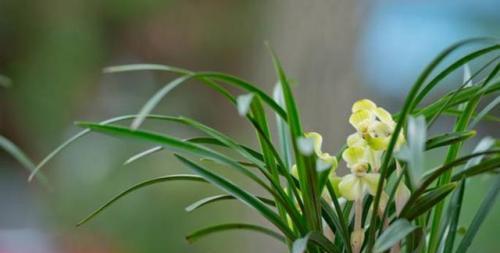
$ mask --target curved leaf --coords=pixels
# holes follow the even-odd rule
[[[404,219],[398,219],[391,224],[378,238],[375,243],[374,248],[374,252],[379,253],[384,252],[403,239],[409,234],[419,227],[418,226],[411,224],[408,220]]]
[[[442,201],[448,194],[454,190],[457,185],[456,183],[450,183],[445,185],[444,185],[431,190],[422,195],[413,202],[408,202],[407,206],[402,211],[400,216],[405,218],[409,220],[412,220],[417,217],[423,214],[429,210],[434,206]]]
[[[331,242],[325,237],[321,234],[317,232],[309,232],[307,235],[293,242],[292,249],[292,253],[302,253],[306,252],[307,247],[309,244],[313,244],[318,246],[328,253],[335,253],[340,252],[332,242]]]
[[[500,102],[500,97],[497,97],[486,106],[474,117],[473,121],[469,124],[469,128],[474,128],[483,118],[487,116],[489,112],[493,110]]]
[[[488,214],[491,210],[496,201],[495,201],[500,191],[500,176],[497,176],[493,185],[489,191],[481,204],[468,229],[458,247],[456,251],[458,253],[465,253],[470,246],[481,225]]]
[[[85,129],[74,135],[61,144],[51,152],[39,163],[37,165],[28,178],[28,181],[31,181],[36,174],[41,170],[41,168],[63,150],[73,143],[91,132],[89,129]],[[131,119],[133,119],[138,115],[124,115],[109,119],[99,122],[99,124],[105,125]],[[147,118],[163,120],[167,118],[161,115],[148,115]]]
[[[230,230],[245,230],[257,232],[271,237],[283,242],[285,242],[285,238],[280,234],[274,231],[264,227],[256,225],[251,224],[237,223],[230,223],[228,224],[224,224],[212,226],[198,230],[191,234],[185,237],[188,242],[192,243],[208,235],[209,235]]]
[[[124,163],[124,165],[127,165],[132,163],[142,158],[147,156],[158,152],[164,149],[163,148],[162,146],[156,146],[151,148],[150,148],[134,155],[127,159]]]
[[[35,171],[35,166],[33,163],[24,152],[13,143],[9,140],[1,135],[0,136],[0,148],[4,150],[12,156],[26,169],[32,173]],[[40,183],[46,187],[49,187],[48,181],[46,177],[42,174],[40,174],[36,176]]]
[[[177,175],[172,175],[160,177],[144,181],[131,187],[119,194],[114,197],[81,221],[76,226],[80,226],[87,222],[118,200],[132,192],[133,192],[147,186],[154,184],[171,181],[182,180],[202,182],[207,182],[202,177],[194,175],[181,174]]]
[[[227,156],[203,146],[181,140],[171,136],[163,135],[157,133],[131,129],[123,127],[110,125],[104,125],[93,123],[78,122],[77,125],[87,128],[100,133],[122,137],[126,137],[143,141],[159,144],[169,149],[174,152],[178,152],[205,157],[209,157],[217,161],[227,165],[237,170],[248,177],[268,191],[269,193],[274,194],[274,191],[268,186],[258,177],[242,165]],[[172,117],[166,117],[172,120],[178,120],[178,118]]]
[[[264,217],[270,222],[274,224],[278,228],[285,234],[287,238],[292,239],[296,238],[294,234],[283,220],[260,200],[256,197],[250,193],[237,186],[228,180],[209,171],[187,159],[179,155],[175,155],[180,161],[186,165],[196,173],[204,178],[212,184],[217,187],[232,195],[244,203],[257,210]]]
[[[217,195],[204,198],[193,203],[185,208],[186,212],[191,212],[199,208],[208,204],[224,200],[232,200],[236,199],[233,195],[225,194],[219,194],[221,195]],[[261,197],[256,196],[258,199],[267,204],[271,206],[275,206],[275,202],[274,201],[267,198]]]
[[[426,150],[429,150],[444,146],[446,146],[457,142],[461,142],[465,140],[475,136],[476,135],[476,131],[472,130],[468,131],[463,131],[457,132],[447,133],[431,138],[426,141]]]

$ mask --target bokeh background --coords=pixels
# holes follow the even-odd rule
[[[334,154],[352,130],[347,123],[350,106],[357,99],[369,97],[384,107],[397,111],[416,76],[435,54],[454,41],[471,36],[500,36],[500,2],[495,0],[467,1],[347,1],[342,0],[284,1],[219,0],[213,1],[142,0],[49,0],[41,1],[19,0],[0,0],[0,74],[12,79],[12,87],[0,90],[0,133],[17,143],[34,161],[39,161],[61,142],[79,130],[72,122],[76,120],[101,120],[115,116],[137,112],[147,98],[174,76],[165,73],[143,72],[110,75],[100,72],[104,66],[129,63],[159,63],[199,70],[212,70],[228,72],[257,83],[270,93],[276,79],[263,41],[269,41],[280,57],[288,73],[294,80],[296,93],[306,129],[321,132],[325,137],[325,149]],[[190,245],[183,237],[195,229],[220,222],[260,221],[254,212],[236,202],[218,203],[188,214],[183,210],[189,203],[218,192],[210,186],[191,183],[174,183],[154,186],[130,195],[81,228],[74,228],[77,222],[109,198],[132,184],[155,176],[186,172],[168,153],[160,153],[127,166],[121,165],[129,156],[150,146],[92,134],[69,148],[44,168],[53,189],[48,190],[35,183],[27,183],[27,172],[4,152],[0,151],[0,253],[75,253],[232,252],[284,252],[283,248],[273,240],[244,232],[218,234]],[[192,82],[170,94],[155,112],[195,118],[251,145],[255,145],[250,128],[231,106],[219,96],[198,83]],[[497,203],[473,244],[472,252],[497,252],[500,245],[497,239],[500,209]],[[487,178],[477,178],[470,181],[461,225],[467,225],[491,182]],[[198,134],[174,125],[148,123],[144,127],[181,136],[192,136]],[[498,125],[487,123],[478,127],[482,134],[472,141],[471,146],[486,134],[498,138]],[[239,183],[246,183],[230,170],[218,168]],[[433,131],[449,130],[450,122],[444,120]],[[456,78],[447,81],[456,86],[462,74],[457,72]],[[440,161],[438,154],[431,154],[431,163]]]

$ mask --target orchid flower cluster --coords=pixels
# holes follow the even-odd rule
[[[322,136],[315,132],[306,133],[305,137],[312,140],[315,155],[318,159],[316,163],[325,165],[331,171],[329,177],[334,189],[339,196],[349,201],[354,201],[355,205],[355,227],[351,236],[351,241],[354,252],[359,252],[364,239],[364,230],[361,226],[362,205],[364,196],[367,194],[375,195],[380,179],[379,171],[381,164],[381,160],[383,153],[387,148],[396,124],[389,112],[367,99],[363,99],[354,103],[352,107],[352,113],[349,119],[350,123],[357,131],[347,137],[347,148],[342,152],[342,157],[350,171],[350,173],[342,177],[337,176],[336,171],[338,163],[337,159],[329,154],[322,151]],[[397,209],[400,210],[409,196],[409,189],[401,182],[396,193]],[[382,195],[379,213],[382,213],[387,203],[387,194],[383,193]],[[400,133],[398,137],[395,149],[397,151],[405,141],[404,134]],[[297,169],[294,165],[291,173],[296,177],[298,177]],[[323,195],[325,199],[331,201],[325,191]]]

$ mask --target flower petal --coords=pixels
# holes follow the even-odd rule
[[[388,144],[390,140],[390,137],[375,137],[367,136],[366,140],[369,147],[374,150],[379,151],[381,151],[387,149]]]
[[[378,119],[382,122],[391,125],[395,125],[395,123],[390,113],[384,109],[380,107],[376,108],[373,111]]]
[[[318,156],[320,156],[322,152],[321,150],[323,138],[322,137],[319,133],[313,132],[309,132],[304,134],[305,137],[313,140],[313,145],[315,154]]]
[[[360,146],[364,146],[367,144],[366,142],[359,133],[354,133],[350,135],[349,135],[347,139],[347,145],[350,147]]]
[[[361,147],[350,147],[345,150],[342,154],[343,159],[347,162],[348,166],[348,167],[352,168],[353,166],[365,163],[367,163],[367,156],[365,148]]]
[[[361,132],[365,132],[373,121],[374,119],[374,115],[368,110],[366,110],[362,109],[355,112],[350,116],[349,121],[351,125],[359,131]]]
[[[352,107],[352,111],[353,113],[358,111],[361,110],[368,110],[370,111],[376,109],[377,107],[375,103],[368,99],[362,99],[355,102]]]
[[[380,178],[380,174],[378,173],[367,173],[362,177],[363,185],[364,183],[367,187],[368,191],[371,195],[375,195],[377,190],[378,185]]]
[[[363,190],[363,186],[360,178],[353,174],[349,174],[345,176],[344,176],[339,184],[339,194],[348,200],[354,201],[352,200],[357,200],[362,198],[364,194]]]

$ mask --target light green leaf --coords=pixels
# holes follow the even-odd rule
[[[398,219],[391,224],[380,236],[375,242],[374,251],[377,253],[381,253],[389,249],[397,243],[405,238],[409,234],[419,227],[415,225],[411,224],[408,220],[404,219]]]
[[[489,213],[493,208],[493,206],[496,202],[497,197],[500,191],[500,176],[496,176],[494,183],[481,204],[472,221],[462,240],[457,248],[456,253],[463,253],[467,252],[467,251],[470,246],[480,227]]]
[[[274,231],[264,227],[256,225],[251,224],[235,223],[231,223],[227,224],[222,224],[208,227],[197,231],[185,237],[188,242],[192,243],[208,235],[209,235],[230,230],[245,230],[257,232],[271,237],[283,242],[285,242],[285,238],[280,234]]]
[[[242,95],[237,97],[237,109],[240,116],[245,116],[249,112],[250,106],[254,97],[254,94],[250,93],[248,94]]]
[[[8,139],[0,135],[0,148],[4,150],[17,160],[24,168],[31,172],[35,171],[35,166],[31,160],[24,152]],[[42,174],[38,174],[40,175],[37,175],[37,180],[45,187],[49,187],[48,181],[46,177]]]
[[[317,232],[309,232],[307,235],[294,241],[293,245],[292,246],[292,253],[302,253],[306,252],[308,244],[313,244],[318,246],[326,252],[329,253],[335,253],[340,252],[333,243],[332,243],[325,237],[321,234]]]
[[[474,117],[473,121],[469,124],[469,128],[474,128],[481,120],[487,116],[489,112],[493,110],[500,102],[500,96],[498,97],[497,97],[486,106]]]
[[[76,226],[80,226],[87,222],[103,211],[117,201],[130,193],[150,185],[171,181],[184,180],[189,181],[206,182],[202,177],[194,175],[181,174],[177,175],[172,175],[160,177],[144,181],[131,187],[119,194],[114,197],[81,221]]]
[[[127,165],[132,163],[142,158],[158,152],[164,149],[163,148],[162,146],[155,146],[155,147],[148,149],[134,155],[127,159],[124,163],[124,165]]]
[[[186,212],[191,212],[199,208],[208,204],[225,200],[232,200],[236,199],[233,195],[225,194],[219,194],[221,195],[217,195],[204,198],[193,203],[185,208]],[[275,206],[275,202],[274,201],[267,198],[257,196],[257,198],[261,200],[263,202],[271,206]]]

